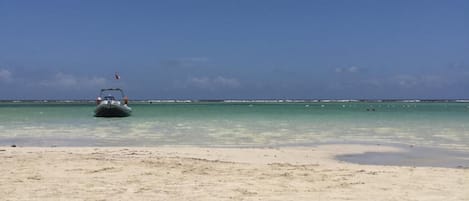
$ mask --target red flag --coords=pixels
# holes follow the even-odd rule
[[[118,80],[120,79],[120,77],[116,71],[115,75],[115,79]]]

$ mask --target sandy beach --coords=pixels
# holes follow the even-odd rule
[[[345,145],[336,144],[305,147],[263,148],[209,148],[176,146],[166,147],[134,147],[130,148],[118,147],[0,147],[0,200],[215,200],[366,200],[469,200],[469,168],[450,168],[361,165],[335,160],[335,156],[343,154],[354,154],[368,152],[400,152],[398,148],[386,146],[370,145]]]

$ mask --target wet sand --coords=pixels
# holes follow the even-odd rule
[[[388,144],[388,146],[394,146],[402,150],[398,152],[370,152],[355,154],[336,155],[336,159],[349,162],[368,165],[387,165],[404,166],[427,167],[436,167],[459,168],[469,168],[469,152],[430,147],[422,147],[410,145],[396,144]]]
[[[97,148],[81,147],[0,147],[0,199],[5,200],[228,200],[434,200],[469,200],[469,168],[459,168],[425,167],[357,164],[337,160],[337,156],[373,153],[402,153],[406,150],[395,147],[370,145],[341,145],[337,144],[306,147],[265,148],[211,148],[189,147],[136,147],[132,148],[114,147]]]

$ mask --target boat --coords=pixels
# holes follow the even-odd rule
[[[131,107],[128,106],[128,99],[125,95],[123,90],[119,88],[110,88],[106,89],[101,89],[100,94],[97,98],[96,101],[97,106],[94,112],[95,113],[94,117],[126,117],[131,115],[132,111]],[[117,100],[111,93],[115,93],[119,91],[122,98],[121,100]],[[108,94],[109,95],[104,95],[104,94]]]

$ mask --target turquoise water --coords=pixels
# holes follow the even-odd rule
[[[142,103],[129,105],[133,108],[133,116],[125,118],[93,118],[94,103],[0,103],[0,145],[37,146],[152,146],[165,145],[240,146],[258,146],[308,144],[336,142],[397,143],[465,150],[469,150],[469,103],[404,103],[400,102],[362,103],[318,103],[162,103],[154,104]]]

